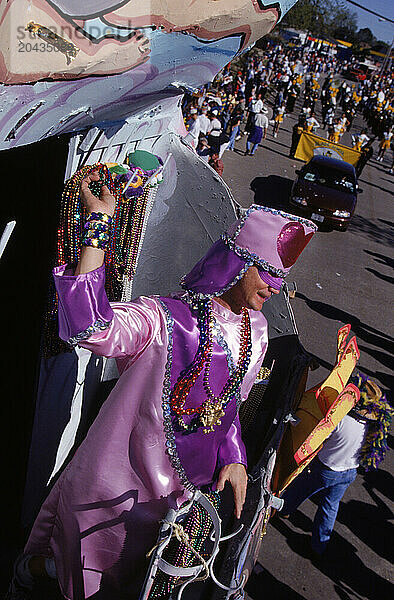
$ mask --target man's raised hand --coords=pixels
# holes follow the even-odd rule
[[[106,185],[102,186],[99,198],[94,195],[89,188],[89,184],[92,182],[96,182],[100,180],[100,175],[98,170],[93,170],[81,181],[81,197],[83,205],[87,208],[88,212],[101,212],[107,214],[112,217],[115,210],[115,199]]]

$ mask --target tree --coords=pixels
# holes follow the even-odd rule
[[[343,29],[349,41],[353,41],[357,31],[357,14],[349,9],[340,2],[337,2],[336,5],[331,8],[331,17],[329,25],[329,33],[332,37],[336,37],[334,34],[339,25]]]
[[[371,45],[376,39],[369,28],[362,28],[357,32],[356,37],[357,41]]]
[[[357,15],[346,7],[341,0],[299,0],[295,6],[286,14],[282,21],[283,25],[295,28],[309,31],[313,34],[320,37],[336,37],[332,34],[340,27],[343,28],[347,37],[350,38],[357,32]]]
[[[337,39],[352,43],[355,41],[355,34],[353,30],[348,27],[344,26],[340,26],[333,30],[332,35],[335,39]]]
[[[389,49],[389,45],[385,42],[381,40],[378,40],[372,44],[372,49],[383,54],[387,53],[388,49]]]
[[[282,24],[296,29],[314,31],[317,15],[316,1],[312,0],[298,0],[298,2],[287,12],[282,21]]]

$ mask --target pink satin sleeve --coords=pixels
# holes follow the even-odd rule
[[[239,463],[247,466],[246,450],[243,442],[241,438],[241,428],[238,413],[229,429],[225,438],[225,439],[220,446],[218,452],[218,468],[234,463]]]
[[[59,330],[60,337],[73,345],[77,344],[90,350],[95,354],[112,358],[122,359],[127,357],[135,360],[160,331],[162,320],[159,305],[153,298],[141,297],[131,303],[109,303],[104,287],[105,277],[104,266],[88,273],[75,276],[66,271],[66,265],[54,269],[54,276],[56,288],[58,294]]]
[[[78,344],[96,354],[111,358],[121,359],[128,358],[127,363],[122,362],[122,372],[127,364],[134,362],[147,347],[160,333],[162,322],[159,306],[153,298],[141,297],[130,303],[111,303],[114,316],[108,328],[94,333],[87,339]]]

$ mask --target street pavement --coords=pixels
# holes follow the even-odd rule
[[[308,351],[316,357],[321,367],[310,374],[308,384],[312,385],[325,378],[335,359],[337,329],[348,322],[357,338],[361,355],[358,366],[387,390],[393,390],[393,330],[392,291],[394,258],[393,253],[393,208],[394,176],[389,173],[392,155],[389,149],[382,164],[373,158],[364,169],[358,182],[363,191],[359,196],[355,214],[347,232],[318,231],[287,278],[297,283],[297,293],[292,303],[301,342]],[[250,599],[323,600],[387,600],[394,596],[390,549],[393,531],[392,520],[393,460],[390,450],[383,465],[377,472],[363,476],[359,474],[343,498],[327,556],[318,564],[310,558],[310,532],[316,505],[313,499],[306,501],[289,520],[275,519],[270,523],[262,545],[259,563],[259,573],[250,580],[248,591]],[[291,212],[288,199],[295,172],[304,163],[289,157],[292,129],[302,105],[298,100],[294,114],[286,117],[277,138],[272,137],[272,126],[253,157],[245,156],[246,136],[236,142],[235,151],[225,151],[223,176],[241,206],[247,207],[253,202],[278,208]],[[364,124],[358,115],[350,133],[344,133],[341,143],[351,146],[350,134],[358,133]],[[326,132],[319,128],[316,134],[326,138]],[[322,122],[321,113],[317,110],[317,119]],[[392,435],[389,442],[392,449]]]

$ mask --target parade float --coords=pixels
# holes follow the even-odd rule
[[[3,202],[3,226],[9,221],[9,240],[2,259],[3,279],[9,281],[4,295],[8,319],[3,328],[7,346],[6,373],[24,348],[24,378],[6,378],[5,397],[19,401],[7,404],[6,428],[25,431],[11,442],[11,478],[24,467],[23,448],[30,428],[29,415],[34,414],[24,499],[23,524],[28,529],[43,499],[87,432],[89,426],[119,375],[113,360],[102,359],[78,347],[71,351],[59,342],[56,332],[56,297],[49,281],[52,266],[77,259],[83,212],[78,195],[78,183],[95,165],[117,199],[116,234],[106,260],[111,282],[107,292],[111,300],[127,301],[142,294],[165,294],[178,288],[180,279],[234,219],[239,208],[225,182],[199,157],[187,142],[181,107],[183,92],[194,91],[210,81],[229,62],[270,31],[296,0],[265,1],[259,0],[197,0],[186,5],[178,0],[145,2],[90,0],[81,3],[74,0],[5,0],[1,2],[1,35],[0,144],[3,181],[11,181],[11,194]],[[244,584],[253,568],[272,505],[280,508],[280,501],[270,490],[277,448],[305,386],[310,357],[300,345],[286,287],[277,300],[266,307],[270,330],[270,347],[258,382],[241,413],[250,465],[248,498],[239,529],[233,530],[231,499],[224,500],[220,515],[200,494],[161,531],[141,595],[146,598],[162,585],[186,598],[242,598]],[[192,552],[188,564],[172,562],[165,550],[179,521],[189,512],[206,509],[213,523],[208,559],[201,563]],[[180,587],[200,578],[202,574],[206,581]],[[14,493],[21,496],[21,482]],[[188,555],[187,547],[179,555]]]

